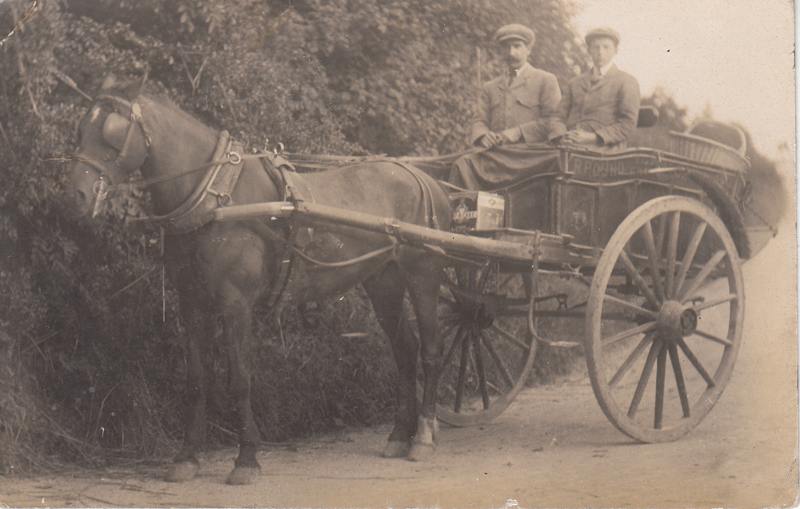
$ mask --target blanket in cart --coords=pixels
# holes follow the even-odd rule
[[[452,183],[461,187],[472,190],[485,190],[489,191],[512,184],[516,181],[527,177],[533,174],[557,172],[559,168],[559,150],[548,145],[540,144],[500,146],[488,150],[483,150],[467,153],[452,162],[447,180]]]

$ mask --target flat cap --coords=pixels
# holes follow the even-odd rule
[[[589,45],[592,39],[603,37],[610,38],[618,45],[620,41],[620,38],[618,32],[611,28],[607,27],[600,27],[590,30],[585,36],[585,40],[587,45]]]
[[[497,43],[501,43],[507,40],[517,39],[522,41],[527,45],[532,44],[535,40],[535,33],[529,28],[520,24],[508,24],[499,28],[495,34],[495,40]]]

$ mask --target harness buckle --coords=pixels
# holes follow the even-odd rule
[[[228,162],[231,164],[236,165],[240,164],[242,161],[242,157],[239,153],[235,151],[232,151],[227,153]]]
[[[95,195],[94,205],[92,211],[92,218],[97,217],[106,198],[108,194],[108,185],[101,175],[94,183],[92,188]]]
[[[232,201],[232,196],[228,193],[217,193],[217,200],[219,205],[221,206],[225,206],[229,205]]]

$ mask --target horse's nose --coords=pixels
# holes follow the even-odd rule
[[[82,206],[84,206],[87,202],[87,197],[85,192],[81,190],[76,190],[75,192],[75,196],[77,205]]]

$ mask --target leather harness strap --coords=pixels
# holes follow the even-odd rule
[[[440,226],[433,201],[432,190],[425,174],[420,170],[404,162],[396,160],[392,160],[392,162],[403,168],[413,176],[419,185],[422,195],[425,211],[426,222],[431,226],[437,229],[441,229]]]
[[[189,232],[210,222],[214,209],[232,203],[232,194],[238,182],[244,162],[240,154],[243,148],[240,144],[231,140],[227,132],[223,130],[220,134],[212,160],[219,161],[208,170],[194,190],[186,200],[174,210],[166,214],[146,217],[141,219],[162,224],[168,232],[172,234]],[[222,158],[223,154],[227,156],[226,160]]]

